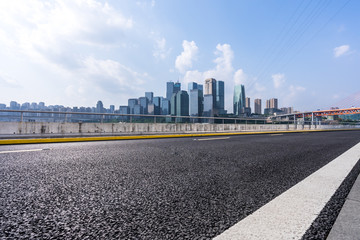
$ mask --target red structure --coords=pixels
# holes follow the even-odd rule
[[[328,116],[343,115],[356,114],[360,114],[360,108],[349,108],[345,109],[341,109],[327,110],[308,112],[300,113],[291,114],[293,115],[296,115],[297,118],[308,117],[313,117],[311,116],[317,117]],[[291,115],[290,113],[289,115]]]

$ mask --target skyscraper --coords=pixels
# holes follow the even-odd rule
[[[201,116],[203,111],[203,94],[202,85],[194,82],[192,82],[188,84],[189,104],[189,112],[190,116]]]
[[[140,111],[141,114],[147,114],[148,112],[148,98],[144,97],[140,97],[139,100],[139,104],[141,108]]]
[[[128,106],[120,106],[119,109],[119,113],[122,114],[128,114],[130,113],[129,108]],[[127,121],[129,120],[129,116],[120,116],[120,120],[123,121]]]
[[[153,92],[145,92],[145,96],[148,100],[148,103],[153,103]]]
[[[177,82],[174,84],[173,93],[179,93],[177,92],[181,91],[181,83],[179,82]]]
[[[219,114],[223,114],[225,113],[224,108],[224,103],[225,99],[224,92],[224,82],[222,81],[216,81],[216,107],[218,111]]]
[[[192,82],[188,83],[188,92],[189,92],[194,89],[198,89],[198,84],[195,82]]]
[[[176,115],[179,116],[189,116],[189,96],[187,92],[188,91],[180,90],[176,95]]]
[[[254,102],[254,113],[256,114],[260,114],[262,113],[261,104],[261,99],[255,99]]]
[[[96,108],[96,113],[103,113],[104,111],[103,105],[102,101],[99,100],[97,103]]]
[[[212,117],[214,116],[214,112],[213,97],[211,94],[205,94],[204,97],[203,114],[203,116],[208,117]]]
[[[244,85],[236,85],[234,88],[233,108],[234,115],[239,115],[245,113],[245,89]]]
[[[167,82],[166,95],[166,100],[167,98],[170,102],[172,97],[172,96],[174,92],[174,82]]]
[[[137,106],[138,102],[138,99],[132,98],[134,99],[128,99],[128,103],[129,111],[130,114],[135,114],[134,109],[136,104]]]
[[[153,97],[153,102],[155,106],[154,114],[157,115],[161,114],[161,109],[162,97],[160,97],[156,96],[158,97]]]
[[[250,99],[251,98],[247,97],[245,99],[245,106],[246,108],[250,108]]]
[[[278,99],[277,98],[273,98],[271,99],[270,100],[270,108],[277,109],[278,109]]]
[[[161,114],[164,115],[170,115],[170,100],[169,100],[165,98],[163,100],[162,98],[161,109]]]
[[[211,114],[212,116],[219,113],[217,111],[216,96],[216,92],[217,94],[216,87],[216,79],[212,78],[209,78],[205,80],[205,84],[204,99],[205,99],[205,95],[211,95],[212,97],[212,109]],[[205,107],[204,105],[204,109],[205,111]],[[209,97],[210,96],[206,97],[209,98]],[[205,100],[204,102],[205,105]]]

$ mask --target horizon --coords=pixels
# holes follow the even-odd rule
[[[211,77],[225,82],[225,109],[231,113],[234,84],[245,84],[246,96],[252,99],[259,98],[264,100],[277,97],[280,106],[293,108],[300,111],[309,111],[319,109],[329,109],[339,103],[359,104],[360,81],[358,81],[360,56],[359,49],[360,30],[358,29],[360,2],[347,0],[332,2],[294,1],[289,2],[271,1],[195,1],[102,1],[46,1],[35,0],[31,1],[8,1],[0,3],[0,12],[4,19],[0,24],[0,45],[1,57],[0,72],[1,102],[7,104],[11,101],[24,102],[44,102],[49,105],[78,106],[94,106],[99,99],[106,105],[127,105],[127,99],[140,97],[150,90],[156,96],[166,96],[166,82],[179,80],[186,91],[188,82],[203,84],[206,78]]]

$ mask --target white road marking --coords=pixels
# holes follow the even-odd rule
[[[9,153],[13,153],[28,152],[33,152],[37,151],[50,150],[48,149],[28,149],[24,150],[18,150],[4,151],[0,151],[0,154]]]
[[[300,239],[335,192],[342,182],[358,161],[360,157],[360,143],[359,143],[320,169],[279,196],[262,207],[221,234],[214,238],[215,240],[232,239],[289,239]]]
[[[282,134],[271,134],[271,136],[280,136],[284,134]]]
[[[199,141],[216,140],[222,140],[231,138],[229,137],[219,137],[217,138],[207,138],[193,139]]]

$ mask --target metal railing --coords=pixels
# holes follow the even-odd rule
[[[54,111],[21,110],[0,109],[0,121],[27,122],[102,122],[100,123],[109,122],[119,122],[142,123],[204,123],[227,124],[283,124],[306,125],[328,125],[333,123],[329,121],[320,121],[316,119],[309,121],[303,119],[289,120],[278,120],[270,118],[234,117],[229,117],[185,116],[163,115],[139,114],[102,113],[86,112],[76,112]],[[360,124],[359,120],[358,122],[339,123],[341,124],[348,125]]]

